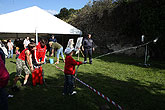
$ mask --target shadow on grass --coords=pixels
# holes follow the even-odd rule
[[[16,62],[14,61],[9,61],[12,63],[16,64]]]
[[[118,104],[125,108],[123,109],[130,110],[161,110],[165,109],[165,108],[163,105],[164,102],[165,104],[165,94],[163,94],[159,91],[165,91],[164,85],[156,84],[158,83],[146,82],[150,84],[147,86],[139,81],[137,80],[131,79],[127,79],[127,81],[123,81],[117,80],[113,78],[104,76],[100,73],[96,73],[93,77],[93,74],[92,76],[88,74],[83,75],[83,77],[81,74],[80,79],[84,80],[89,79],[85,82],[88,84],[89,84],[94,87],[94,88],[110,98]],[[101,97],[100,98],[101,100]]]
[[[48,85],[47,87],[40,85],[35,86],[21,87],[20,91],[16,93],[14,93],[14,98],[10,99],[9,100],[9,110],[22,110],[22,108],[25,110],[65,110],[63,109],[72,110],[99,110],[102,105],[108,105],[110,106],[110,110],[118,110],[113,106],[115,105],[110,104],[88,88],[83,85],[77,81],[76,80],[77,87],[74,89],[79,93],[74,96],[63,96],[62,94],[64,79],[64,75],[60,73],[61,74],[56,74],[56,77],[49,76],[45,75],[45,79]],[[158,83],[146,82],[150,84],[148,85],[147,85],[137,80],[133,79],[130,78],[125,81],[117,80],[111,77],[105,76],[100,73],[92,74],[86,73],[82,73],[80,72],[77,77],[97,90],[107,96],[126,110],[164,110],[165,108],[164,104],[165,102],[165,96],[164,92],[160,92],[165,90],[164,85],[156,84]]]

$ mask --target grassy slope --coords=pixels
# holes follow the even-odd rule
[[[165,108],[164,104],[165,102],[165,64],[158,62],[151,62],[153,65],[153,67],[145,68],[138,65],[139,62],[143,62],[143,60],[132,58],[117,56],[112,55],[112,56],[105,57],[101,59],[94,59],[92,65],[87,64],[85,65],[81,65],[78,71],[78,78],[88,84],[108,97],[121,106],[126,110],[164,110]],[[83,109],[92,110],[97,110],[101,107],[105,105],[109,105],[111,110],[115,110],[114,105],[110,104],[106,101],[83,85],[76,81],[77,86],[76,91],[77,89],[78,94],[74,96],[62,96],[63,85],[64,81],[64,77],[63,72],[59,70],[54,66],[48,63],[43,66],[45,73],[45,77],[48,87],[40,86],[38,85],[35,87],[30,86],[26,87],[21,87],[19,81],[17,86],[20,86],[21,90],[15,93],[9,92],[14,94],[14,98],[9,98],[9,110],[53,110],[53,109],[57,110],[61,110],[65,109],[70,110],[85,110]],[[15,59],[6,59],[6,66],[11,75],[9,85],[10,86],[14,77],[16,70]],[[60,63],[58,66],[63,69],[65,63]],[[84,59],[80,58],[81,62]],[[74,58],[77,59],[77,57]]]

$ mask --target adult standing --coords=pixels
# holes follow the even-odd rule
[[[13,58],[13,42],[12,44],[11,40],[10,38],[7,44],[8,48],[8,58],[11,58],[9,57]]]
[[[49,40],[49,42],[57,42],[57,40],[53,34]]]
[[[60,44],[56,42],[55,41],[52,45],[52,53],[54,53],[54,50],[57,49],[57,60],[55,64],[59,64],[59,56],[61,53],[61,56],[64,62],[65,62],[65,59],[63,53],[63,46]]]
[[[92,64],[92,51],[96,50],[94,48],[94,43],[91,37],[91,34],[88,34],[87,38],[84,38],[82,45],[82,49],[84,52],[84,62],[87,62],[87,54],[89,57],[89,63]]]
[[[54,58],[55,56],[55,50],[53,54],[52,53],[52,44],[55,42],[57,42],[57,40],[53,34],[49,40],[49,48],[50,46],[49,53],[49,57],[54,54]]]
[[[24,48],[27,48],[29,43],[30,43],[29,37],[26,37],[23,43],[24,44]]]

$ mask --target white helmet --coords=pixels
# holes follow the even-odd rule
[[[64,52],[66,54],[70,54],[73,50],[74,52],[74,48],[71,48],[67,47]]]

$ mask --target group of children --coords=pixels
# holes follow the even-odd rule
[[[44,64],[46,52],[46,48],[47,40],[42,39],[37,45],[33,42],[29,43],[28,47],[24,49],[21,53],[18,52],[19,48],[16,48],[16,53],[17,57],[16,62],[16,69],[17,73],[14,79],[14,84],[13,82],[12,90],[18,90],[16,84],[20,77],[23,72],[25,73],[25,78],[23,82],[23,86],[27,85],[29,74],[32,73],[32,82],[34,86],[35,86],[38,81],[41,84],[43,84],[43,73],[42,66],[40,65]],[[72,56],[74,52],[74,48],[71,48],[67,47],[64,52],[66,54],[64,71],[65,77],[63,93],[61,94],[66,95],[72,95],[76,93],[76,91],[73,91],[74,87],[73,88],[74,84],[75,66],[77,65],[86,64],[83,62],[79,62],[73,59]],[[4,88],[7,84],[9,79],[9,74],[6,68],[5,67],[5,60],[3,51],[0,51],[0,92],[0,107],[2,107],[5,109],[3,110],[7,110],[8,106],[7,101],[7,96],[5,91],[4,93]],[[36,74],[38,74],[39,79],[36,78]]]
[[[14,78],[13,90],[18,89],[16,85],[17,82],[19,78],[23,71],[25,72],[25,78],[22,86],[27,85],[28,77],[29,79],[29,74],[32,73],[32,82],[34,86],[35,86],[37,82],[41,84],[43,84],[43,75],[42,66],[40,66],[44,63],[45,59],[46,49],[46,43],[48,42],[42,39],[38,44],[37,47],[35,43],[33,43],[33,42],[28,45],[28,48],[24,49],[20,54],[18,52],[18,48],[16,48],[16,53],[18,53],[19,55],[17,59],[16,62],[16,67],[17,73],[15,79]],[[67,47],[64,52],[66,54],[64,70],[65,78],[64,86],[63,95],[72,95],[76,93],[77,92],[73,91],[74,82],[75,66],[83,64],[83,62],[79,62],[73,59],[72,56],[74,52],[74,48],[71,48]],[[30,68],[30,71],[26,63],[27,62]],[[39,78],[38,78],[34,75],[38,74]]]
[[[39,43],[37,45],[33,42],[29,43],[27,47],[20,53],[18,47],[16,47],[16,69],[17,73],[14,79],[14,82],[12,88],[13,91],[17,91],[18,90],[18,86],[17,88],[16,84],[20,77],[23,72],[25,73],[25,78],[22,85],[25,86],[26,86],[28,82],[29,74],[32,73],[32,83],[34,87],[37,83],[42,84],[44,83],[44,73],[42,69],[42,64],[46,63],[45,62],[46,50],[46,44],[48,43],[46,39],[41,39]],[[64,74],[65,78],[63,91],[62,95],[73,95],[77,93],[76,91],[73,91],[74,87],[74,83],[75,67],[77,65],[86,64],[86,63],[85,59],[84,62],[74,60],[72,57],[72,54],[73,56],[75,50],[74,47],[67,47],[64,51],[64,52],[66,55],[65,60],[63,55],[62,57],[65,63],[64,70]],[[7,97],[6,93],[4,89],[4,88],[7,84],[9,79],[9,74],[6,68],[5,67],[5,58],[3,50],[0,48],[0,91],[0,107],[4,109],[2,110],[8,110]],[[58,52],[57,62],[56,64],[60,63],[59,62],[59,53],[61,52]],[[58,49],[62,48],[60,51],[63,53],[63,49],[62,47],[58,46],[61,47]]]
[[[16,90],[17,88],[16,84],[22,73],[23,71],[25,74],[25,78],[23,84],[23,86],[27,85],[28,80],[30,72],[31,74],[32,72],[33,80],[34,80],[35,77],[33,76],[38,73],[39,77],[42,78],[43,72],[44,71],[38,72],[36,73],[36,69],[40,68],[41,69],[42,69],[41,65],[43,64],[45,60],[46,48],[47,41],[45,39],[41,39],[39,43],[37,45],[33,42],[29,43],[28,47],[23,50],[19,55],[16,61],[16,69],[17,73],[15,79],[14,78],[14,83],[12,89],[12,90]],[[40,80],[39,84],[43,84],[43,80]],[[35,81],[33,81],[33,83],[34,87],[36,85]]]

